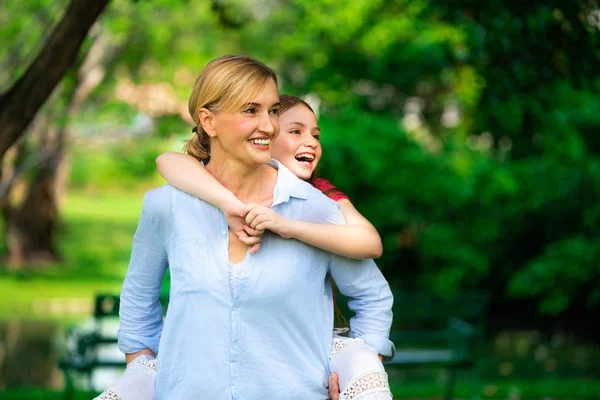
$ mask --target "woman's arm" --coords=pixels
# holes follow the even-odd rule
[[[165,248],[156,230],[154,221],[161,209],[161,196],[164,192],[154,191],[148,193],[144,199],[144,204],[138,227],[134,236],[130,262],[121,293],[120,300],[118,342],[120,350],[126,354],[127,364],[141,354],[156,355],[163,325],[162,316],[162,307],[159,301],[160,288],[168,263]]]
[[[171,185],[203,200],[222,210],[226,216],[227,222],[232,231],[236,234],[242,243],[252,247],[251,253],[256,252],[260,246],[260,235],[249,230],[244,221],[242,212],[245,205],[230,191],[214,178],[196,158],[182,153],[168,152],[160,155],[156,160],[157,169],[163,178]]]
[[[373,225],[357,211],[348,199],[342,199],[337,202],[341,207],[342,212],[347,225],[320,224],[287,219],[269,208],[250,204],[246,209],[248,213],[246,220],[250,227],[257,230],[263,230],[267,229],[285,238],[293,238],[329,252],[350,258],[359,259],[379,258],[382,253],[382,245],[380,237]]]
[[[349,337],[360,338],[385,358],[392,359],[395,353],[395,348],[389,337],[392,320],[392,311],[393,297],[389,285],[375,264],[372,260],[353,260],[332,254],[329,266],[332,277],[341,293],[349,298],[348,306],[356,315],[350,319],[350,329]]]

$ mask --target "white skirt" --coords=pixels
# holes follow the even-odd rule
[[[331,353],[329,359],[331,371],[338,373],[340,392],[339,400],[390,400],[392,396],[389,387],[387,375],[376,351],[364,343],[363,339],[356,339],[340,336],[336,330],[333,337]],[[143,355],[138,357],[128,365],[124,374],[94,400],[156,400],[155,386],[157,359],[147,355]]]
[[[389,386],[388,377],[383,365],[379,358],[378,353],[361,339],[350,338],[341,336],[334,331],[331,353],[329,359],[331,372],[337,372],[339,379],[340,395],[339,400],[391,400],[392,396]]]

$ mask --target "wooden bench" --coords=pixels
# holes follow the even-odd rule
[[[487,293],[475,291],[464,293],[455,299],[448,299],[423,292],[394,291],[393,322],[390,338],[394,343],[397,351],[393,359],[385,362],[385,367],[392,379],[394,369],[443,368],[449,373],[445,385],[444,399],[452,399],[454,387],[458,371],[468,371],[470,398],[478,398],[477,383],[478,379],[475,367],[477,356],[476,350],[483,333],[484,324],[486,319],[489,300]],[[348,320],[353,314],[347,307],[347,298],[338,292],[338,306]]]
[[[100,294],[95,297],[93,316],[90,327],[86,328],[82,327],[73,328],[68,331],[66,341],[66,349],[59,362],[59,367],[63,370],[65,378],[65,398],[72,400],[77,383],[74,378],[79,375],[82,384],[87,380],[86,390],[91,393],[100,389],[93,386],[93,373],[101,369],[114,369],[122,371],[126,368],[125,356],[117,349],[117,334],[120,300],[119,295],[111,294]],[[168,295],[161,295],[160,300],[163,307],[163,314],[167,311]]]
[[[489,294],[482,292],[467,292],[454,299],[448,299],[420,292],[409,293],[400,291],[394,291],[394,320],[389,338],[395,343],[397,351],[393,359],[385,363],[387,370],[397,368],[440,367],[448,370],[448,378],[446,382],[444,399],[452,399],[457,372],[461,370],[467,371],[469,376],[469,398],[478,398],[478,379],[475,367],[477,356],[476,350],[482,336],[489,303]]]

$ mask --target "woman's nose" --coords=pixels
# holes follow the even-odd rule
[[[259,131],[271,134],[275,133],[276,130],[274,122],[271,115],[267,113],[266,114],[262,114],[260,122],[258,127]]]

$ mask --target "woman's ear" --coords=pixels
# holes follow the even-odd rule
[[[199,120],[203,130],[207,133],[208,136],[212,137],[216,137],[215,120],[215,114],[206,108],[200,108],[198,111]]]

